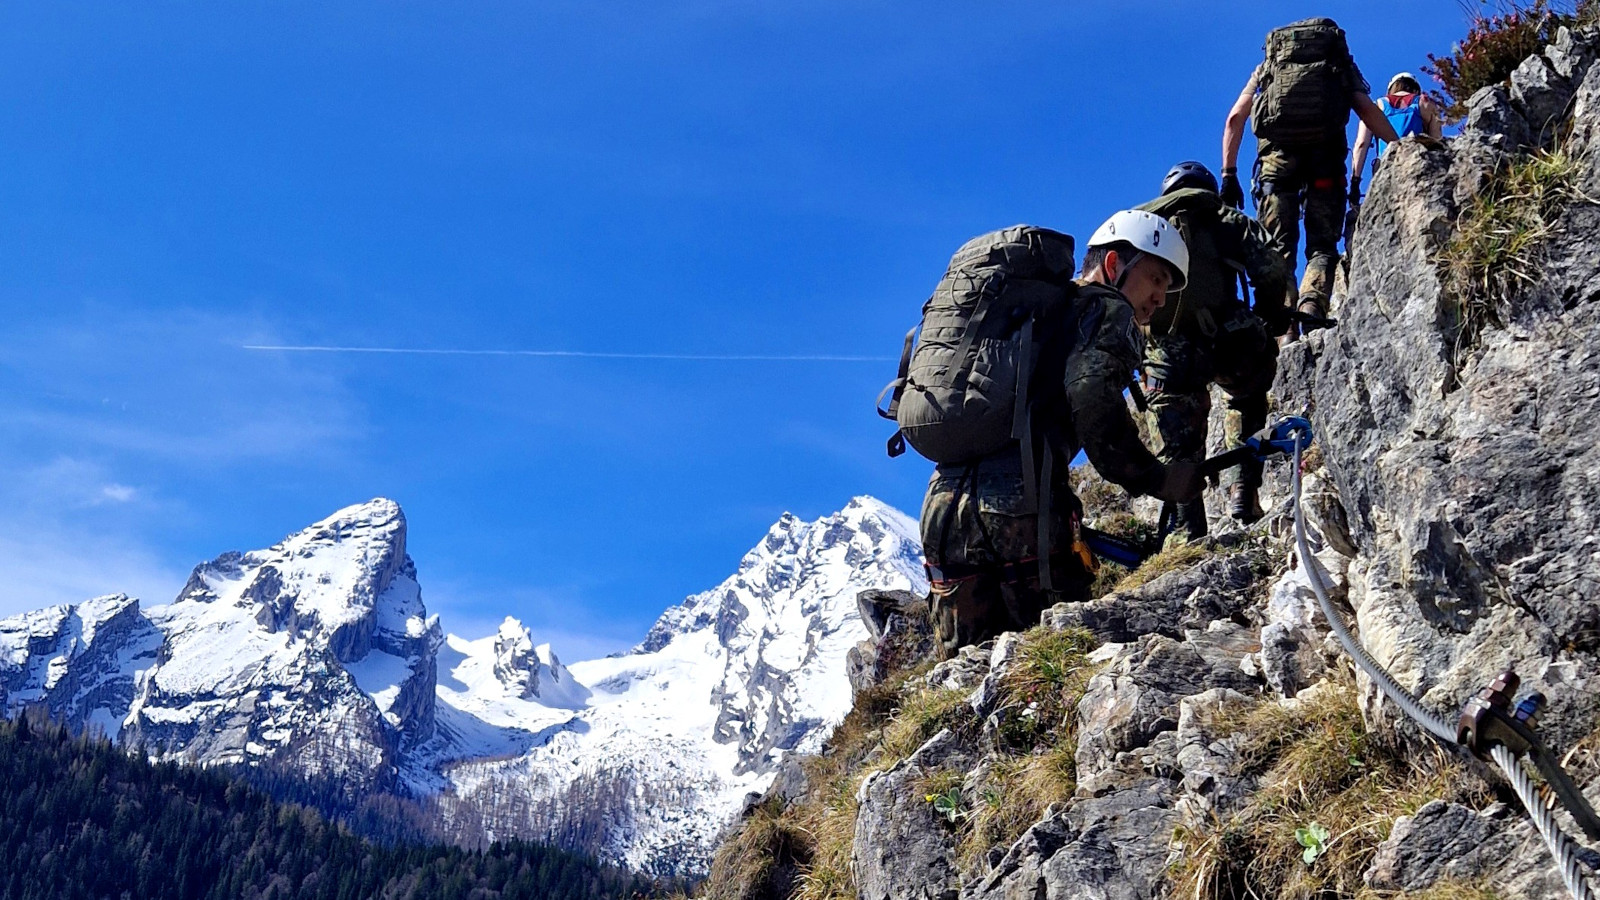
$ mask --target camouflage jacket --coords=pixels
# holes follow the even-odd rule
[[[1043,420],[1047,433],[1065,461],[1076,458],[1080,450],[1102,476],[1135,494],[1152,494],[1161,487],[1166,470],[1141,439],[1124,394],[1140,364],[1144,350],[1144,339],[1134,320],[1132,307],[1120,292],[1103,284],[1080,284],[1078,324],[1064,362],[1062,382],[1062,411]]]
[[[1223,203],[1216,192],[1190,188],[1163,195],[1137,208],[1166,217],[1181,232],[1190,251],[1189,277],[1185,289],[1170,296],[1149,323],[1152,335],[1181,332],[1208,336],[1242,302],[1238,292],[1239,272],[1245,273],[1255,292],[1255,314],[1268,321],[1281,317],[1287,309],[1295,274],[1286,259],[1274,249],[1271,236],[1258,221]]]

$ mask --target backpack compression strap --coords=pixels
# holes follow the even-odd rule
[[[965,379],[969,371],[965,363],[968,354],[972,349],[987,315],[1003,287],[1004,277],[997,274],[991,274],[980,291],[980,298],[973,314],[964,327],[962,337],[953,358],[953,364],[944,375],[942,386],[946,388],[954,388],[958,381]]]
[[[887,385],[879,394],[875,405],[880,416],[890,420],[896,420],[899,404],[907,382],[913,347],[918,326],[914,326],[905,336],[902,353],[896,378]],[[887,455],[893,459],[906,451],[906,442],[902,431],[897,430],[887,443]],[[890,403],[886,410],[882,405],[885,395],[890,395]]]

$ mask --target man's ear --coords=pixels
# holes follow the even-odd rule
[[[1102,271],[1108,283],[1115,284],[1121,273],[1123,261],[1116,250],[1108,250],[1102,262]]]

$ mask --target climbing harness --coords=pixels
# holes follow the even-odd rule
[[[1590,839],[1600,839],[1600,819],[1552,754],[1533,731],[1533,723],[1545,699],[1537,693],[1521,701],[1512,711],[1510,701],[1521,680],[1509,669],[1466,704],[1454,729],[1444,718],[1422,707],[1417,698],[1396,682],[1351,633],[1329,598],[1327,587],[1308,547],[1302,505],[1301,455],[1313,436],[1308,422],[1296,435],[1290,427],[1283,436],[1292,439],[1294,520],[1297,554],[1328,623],[1347,653],[1391,701],[1428,732],[1443,742],[1462,746],[1479,756],[1491,758],[1507,776],[1556,862],[1564,884],[1574,900],[1595,900],[1578,857],[1578,849],[1561,827],[1519,758],[1530,755],[1560,804],[1566,807]],[[1285,445],[1275,441],[1270,445],[1281,450]]]

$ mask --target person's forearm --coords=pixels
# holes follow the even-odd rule
[[[1367,95],[1358,93],[1354,97],[1354,110],[1362,123],[1366,125],[1370,132],[1379,139],[1388,143],[1398,142],[1399,137],[1392,125],[1379,107]]]
[[[1244,129],[1248,119],[1248,115],[1242,115],[1230,114],[1225,124],[1222,152],[1222,164],[1224,168],[1236,168],[1239,151],[1242,143]]]
[[[1363,171],[1372,139],[1371,133],[1363,121],[1358,128],[1356,143],[1352,151],[1350,175],[1359,177]]]

